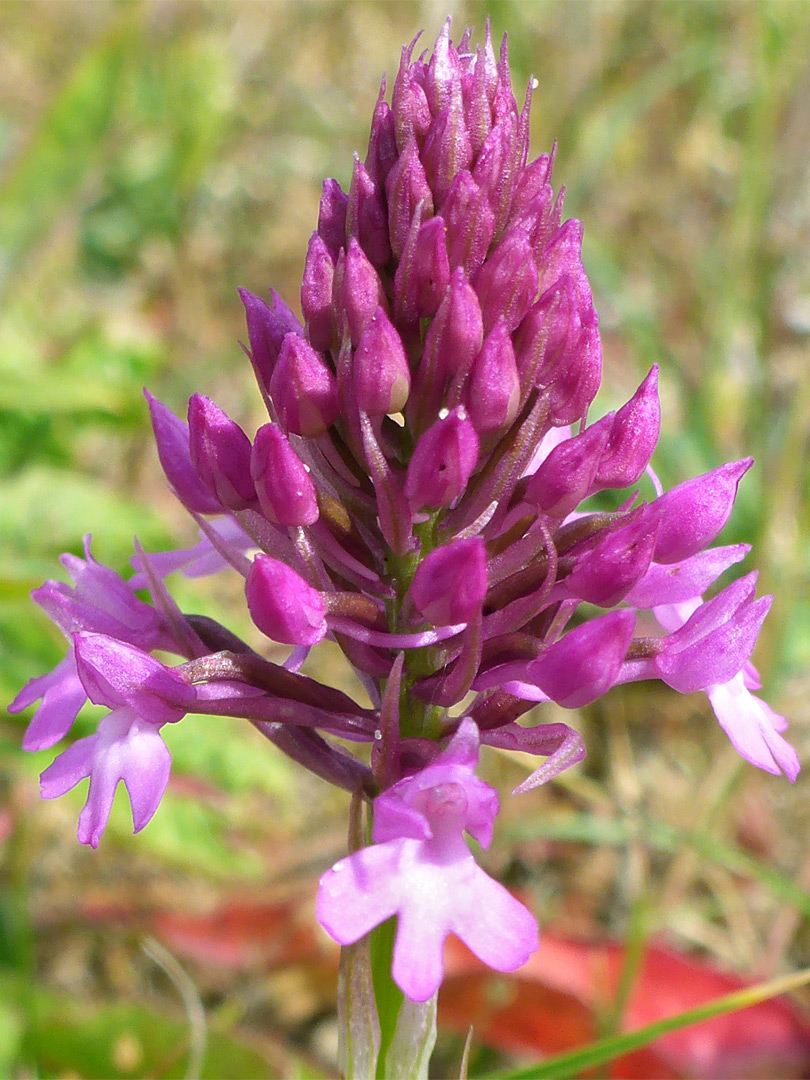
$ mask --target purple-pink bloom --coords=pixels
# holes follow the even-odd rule
[[[745,671],[741,671],[728,682],[708,687],[706,691],[718,721],[740,755],[755,766],[775,775],[783,774],[794,783],[800,769],[798,753],[780,734],[788,728],[788,722],[764,701],[752,693],[746,683]]]
[[[86,630],[109,635],[142,648],[171,647],[170,640],[155,609],[137,598],[131,584],[125,581],[114,571],[96,561],[90,551],[90,536],[84,539],[84,560],[70,554],[63,555],[61,561],[73,579],[73,587],[58,581],[47,581],[32,593],[33,598],[59,627],[71,643],[68,654],[51,673],[31,680],[16,697],[9,707],[9,712],[18,712],[42,698],[41,704],[30,723],[23,739],[23,748],[32,751],[48,748],[58,743],[68,732],[88,697],[78,675],[71,636],[77,631]]]
[[[392,970],[394,980],[412,1001],[426,1001],[437,992],[443,975],[443,944],[449,933],[455,934],[485,963],[499,971],[510,971],[522,965],[538,946],[537,922],[528,910],[476,864],[462,833],[466,830],[486,848],[491,841],[493,822],[499,808],[496,792],[474,775],[480,746],[477,725],[467,717],[444,750],[429,766],[397,783],[374,800],[374,844],[342,859],[321,878],[317,902],[317,917],[322,926],[342,945],[352,944],[394,914],[398,919]]]
[[[740,672],[750,657],[760,628],[772,601],[770,596],[754,599],[756,576],[756,571],[735,582],[709,601],[698,605],[687,621],[662,641],[660,649],[652,661],[656,675],[681,693],[689,693],[727,682]],[[656,608],[657,616],[661,622],[666,617]]]
[[[130,798],[135,833],[141,830],[153,816],[168,783],[171,757],[158,730],[166,723],[178,721],[195,702],[195,690],[170,669],[137,648],[102,634],[76,633],[75,650],[78,671],[88,697],[95,703],[108,706],[112,710],[100,723],[97,733],[72,743],[43,773],[40,781],[44,798],[57,798],[89,776],[90,782],[87,801],[79,819],[78,839],[96,848],[106,826],[119,780],[124,782]]]
[[[78,839],[96,849],[106,827],[118,782],[124,781],[131,802],[134,832],[139,832],[152,818],[166,789],[171,765],[171,756],[159,732],[159,726],[139,717],[133,708],[118,707],[101,720],[97,733],[74,742],[41,776],[42,797],[49,799],[60,797],[84,779],[91,778],[87,800],[79,818]]]
[[[740,755],[752,764],[774,775],[786,775],[791,782],[795,782],[800,766],[798,754],[780,734],[789,727],[787,720],[750,691],[759,688],[759,681],[756,671],[750,663],[745,664],[730,679],[704,687],[719,723]],[[685,602],[673,603],[655,608],[654,614],[663,627],[675,633],[689,622],[704,605],[698,598]]]

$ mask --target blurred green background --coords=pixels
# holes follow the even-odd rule
[[[810,378],[807,373],[810,326],[810,23],[804,3],[450,2],[49,2],[5,1],[0,10],[0,692],[4,701],[62,657],[64,643],[27,596],[92,531],[96,557],[125,572],[134,533],[152,551],[194,539],[194,531],[165,489],[150,438],[143,385],[181,413],[191,392],[206,392],[249,428],[260,421],[260,403],[237,341],[245,332],[236,288],[277,289],[294,306],[324,176],[349,184],[352,151],[364,152],[381,73],[396,74],[400,46],[422,28],[429,45],[450,9],[456,24],[509,32],[515,86],[535,75],[532,151],[560,142],[554,178],[567,189],[566,212],[586,223],[585,258],[601,319],[605,357],[601,411],[625,401],[653,362],[661,364],[664,429],[655,464],[667,485],[751,452],[756,458],[722,541],[753,540],[763,589],[777,595],[756,655],[771,703],[794,721],[790,738],[808,760],[810,675]],[[5,716],[0,735],[0,837],[4,858],[0,912],[0,1075],[184,1075],[196,1004],[208,1010],[209,1043],[203,1076],[320,1075],[334,1066],[333,955],[319,936],[296,957],[274,945],[271,912],[285,910],[303,935],[311,933],[314,881],[343,847],[345,800],[301,774],[235,723],[186,721],[170,733],[175,765],[172,787],[153,823],[133,841],[122,799],[98,853],[75,842],[75,821],[84,793],[40,804],[36,777],[53,755],[24,756],[18,747],[26,718]],[[528,892],[542,918],[568,932],[626,934],[643,906],[649,930],[745,973],[773,974],[810,962],[805,896],[810,882],[808,792],[739,763],[700,695],[684,698],[648,687],[618,691],[576,720],[587,736],[590,758],[574,776],[508,805],[487,865]],[[252,897],[269,915],[253,928],[260,955],[229,967],[187,948],[187,975],[175,969],[166,917],[204,917],[237,898]],[[207,611],[240,629],[238,595],[221,579],[176,584],[185,609]],[[488,778],[505,789],[525,773],[524,765],[492,755]],[[685,830],[705,842],[661,843],[661,829]],[[343,678],[330,658],[322,677]]]

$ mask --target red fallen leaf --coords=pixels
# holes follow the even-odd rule
[[[318,950],[314,927],[298,918],[296,905],[290,902],[280,903],[232,901],[207,914],[191,914],[167,910],[155,914],[151,922],[151,931],[175,953],[199,962],[239,970],[296,964],[316,954]]]
[[[624,947],[613,943],[585,944],[545,934],[537,953],[510,978],[517,984],[514,1000],[481,1014],[483,1023],[476,1026],[476,1036],[512,1052],[534,1051],[546,1055],[583,1045],[595,1037],[594,1024],[583,1034],[571,1028],[572,999],[595,1015],[610,1005],[621,970]],[[661,1037],[652,1047],[617,1060],[610,1071],[611,1077],[642,1077],[652,1080],[682,1076],[711,1078],[804,1077],[810,1068],[810,1020],[799,1015],[785,999],[772,999],[739,1012],[721,1016]],[[624,1030],[631,1031],[668,1016],[674,1015],[750,985],[750,983],[660,945],[648,947],[625,1014]],[[455,983],[483,970],[482,965],[458,941],[450,939],[446,956],[447,974],[440,1003],[446,1024],[464,1032],[473,1018],[464,1019]],[[527,988],[540,985],[550,992],[540,1011],[536,997]],[[561,1046],[561,1031],[568,1031],[572,1038]]]

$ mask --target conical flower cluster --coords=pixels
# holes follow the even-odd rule
[[[627,680],[659,678],[679,692],[705,691],[739,752],[762,768],[795,778],[799,761],[781,735],[785,722],[749,691],[758,685],[749,658],[770,600],[754,598],[755,573],[736,581],[704,603],[701,596],[748,548],[710,546],[725,525],[749,459],[729,464],[663,493],[649,467],[661,423],[655,368],[623,407],[590,423],[587,414],[602,378],[598,321],[581,257],[582,226],[562,219],[562,193],[552,188],[553,152],[528,161],[530,89],[521,107],[512,92],[505,43],[496,57],[489,37],[476,49],[466,33],[454,47],[447,22],[429,58],[405,47],[389,104],[383,82],[364,160],[356,156],[348,190],[327,179],[306,260],[298,315],[274,292],[269,303],[243,290],[251,362],[269,417],[252,438],[206,396],[191,397],[187,424],[150,397],[157,448],[169,483],[202,530],[193,550],[136,557],[137,577],[125,582],[87,557],[68,561],[77,586],[48,583],[34,596],[71,638],[70,659],[20,693],[16,709],[43,698],[25,743],[32,750],[52,745],[65,735],[86,695],[112,709],[97,734],[72,745],[43,775],[43,794],[55,797],[89,774],[91,783],[79,838],[97,845],[118,779],[127,783],[137,829],[153,814],[168,778],[168,755],[158,730],[189,712],[246,717],[294,759],[333,783],[399,804],[385,793],[433,769],[438,777],[463,710],[466,774],[456,776],[451,800],[440,775],[420,822],[444,821],[442,836],[471,830],[478,743],[527,751],[548,759],[520,788],[532,787],[585,755],[580,737],[564,723],[519,725],[517,719],[542,700],[577,709]],[[294,647],[285,666],[272,664],[211,619],[183,616],[168,595],[162,577],[176,569],[199,575],[229,567],[244,577],[247,610],[263,635]],[[372,709],[297,672],[309,650],[328,636],[337,642],[369,691]],[[428,845],[431,828],[399,814],[383,839]],[[628,489],[613,513],[594,511],[588,498],[609,489]],[[371,764],[334,743],[332,736],[372,745]],[[657,495],[645,502],[633,488],[647,471]],[[149,654],[158,648],[185,660],[168,668]],[[355,932],[330,916],[330,929],[343,941]],[[504,946],[503,967],[521,961],[513,944]],[[134,595],[144,585],[152,591],[153,608]]]

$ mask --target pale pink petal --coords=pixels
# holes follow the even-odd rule
[[[41,775],[40,780],[42,798],[49,799],[60,797],[90,775],[93,764],[93,757],[98,738],[97,734],[78,740],[65,750]]]
[[[431,894],[422,897],[423,902],[406,907],[400,914],[393,953],[392,978],[410,1000],[420,1002],[427,1001],[438,991],[443,975],[443,947],[448,928],[444,920],[439,918],[431,903]],[[441,888],[441,882],[435,880],[430,883]],[[434,894],[434,901],[442,897],[440,891],[438,897]]]
[[[536,949],[539,943],[537,922],[532,914],[500,884],[492,879],[473,862],[474,875],[466,884],[466,888],[457,895],[457,903],[452,915],[451,929],[487,965],[499,971],[511,971],[522,965]]]
[[[778,733],[787,727],[787,722],[764,702],[749,692],[745,685],[743,672],[729,682],[709,688],[707,692],[718,720],[740,755],[756,766],[775,775],[785,774],[792,783],[801,769],[797,753]]]
[[[78,713],[88,698],[77,672],[73,648],[53,671],[28,683],[8,708],[15,713],[41,697],[42,701],[24,735],[22,744],[25,751],[36,751],[52,747],[66,735],[72,726]]]
[[[343,945],[353,944],[376,926],[397,912],[401,899],[401,876],[404,848],[415,841],[395,840],[365,848],[340,861],[321,877],[316,905],[316,914],[318,921],[336,941]]]

